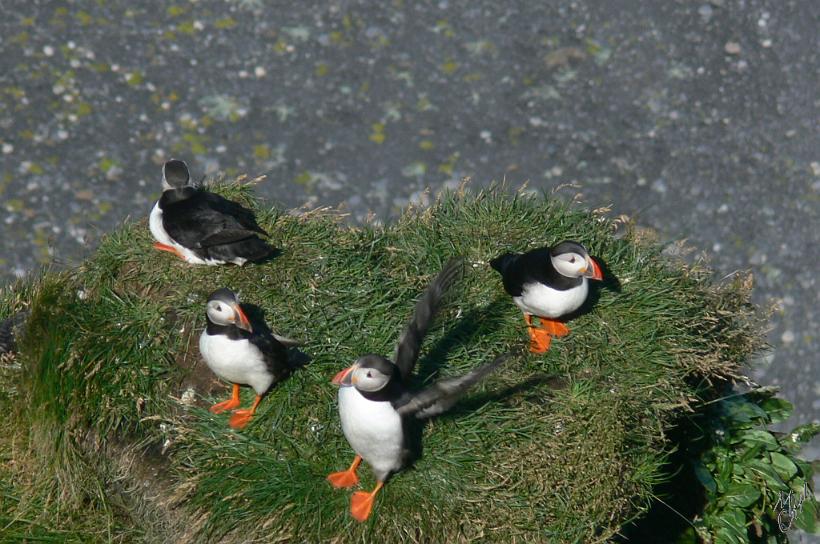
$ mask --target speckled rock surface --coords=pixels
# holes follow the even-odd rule
[[[145,216],[159,192],[159,165],[170,156],[187,159],[195,176],[244,173],[269,176],[258,192],[286,206],[345,204],[356,222],[372,211],[384,221],[409,202],[428,202],[426,189],[457,185],[467,175],[477,187],[495,180],[547,190],[575,182],[591,207],[609,204],[670,240],[684,238],[710,256],[719,277],[745,268],[755,271],[757,301],[779,303],[770,338],[773,349],[752,373],[760,382],[779,385],[797,408],[790,425],[816,419],[820,410],[817,261],[820,242],[820,159],[817,32],[820,4],[814,1],[715,0],[699,2],[455,2],[268,2],[249,0],[55,2],[5,1],[0,26],[0,202],[0,276],[4,282],[45,262],[76,263],[89,251],[99,236],[127,216]],[[820,455],[817,441],[806,453]]]

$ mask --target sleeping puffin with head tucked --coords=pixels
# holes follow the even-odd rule
[[[237,203],[205,190],[191,186],[188,167],[184,161],[172,159],[163,165],[163,192],[151,212],[149,218],[149,228],[156,242],[154,248],[173,253],[188,263],[195,264],[218,265],[228,263],[242,265],[248,261],[262,261],[276,250],[259,237],[268,235],[257,223],[252,211]]]
[[[571,331],[559,320],[582,306],[588,296],[588,279],[603,280],[603,275],[600,265],[591,257],[582,245],[574,241],[563,241],[552,247],[538,248],[522,254],[506,253],[490,261],[490,265],[501,274],[504,288],[524,314],[531,340],[530,352],[541,353],[548,351],[552,336],[559,337],[565,336]],[[539,326],[535,326],[532,321],[533,316],[539,317]]]
[[[357,468],[363,459],[370,465],[377,480],[376,488],[370,492],[359,491],[352,495],[350,509],[352,516],[359,521],[365,521],[371,513],[376,496],[390,475],[406,466],[412,457],[406,419],[412,417],[422,419],[442,413],[454,405],[467,390],[497,368],[509,357],[506,353],[462,376],[441,380],[421,390],[415,391],[407,387],[425,335],[446,291],[460,274],[463,262],[458,258],[449,262],[428,287],[416,305],[414,313],[398,344],[393,361],[380,355],[370,354],[358,358],[352,366],[340,372],[333,378],[332,383],[339,385],[338,405],[343,433],[356,453],[353,463],[347,470],[330,474],[327,478],[335,488],[352,487],[358,483]]]

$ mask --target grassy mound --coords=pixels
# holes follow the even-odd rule
[[[105,238],[96,254],[81,268],[20,283],[0,292],[0,318],[26,307],[32,311],[15,360],[3,364],[1,406],[13,414],[3,422],[0,522],[10,539],[38,538],[43,540],[296,541],[452,542],[457,541],[604,541],[647,509],[672,448],[667,435],[676,418],[716,383],[734,375],[763,339],[743,281],[712,285],[705,270],[670,263],[655,245],[641,243],[633,232],[616,240],[612,222],[547,198],[488,193],[445,195],[428,211],[408,211],[394,226],[346,228],[330,212],[293,216],[274,209],[260,209],[260,222],[283,252],[267,264],[242,267],[192,267],[153,249],[145,221],[127,224]],[[471,265],[450,296],[426,341],[417,370],[417,384],[465,371],[528,342],[522,318],[487,261],[505,250],[523,250],[567,238],[581,241],[607,265],[611,279],[593,293],[590,310],[571,322],[572,335],[554,342],[548,353],[514,358],[447,414],[425,424],[423,458],[389,481],[368,523],[358,525],[348,514],[350,491],[332,490],[323,477],[347,466],[353,455],[341,432],[331,377],[364,352],[390,354],[419,293],[451,255],[463,254]],[[227,396],[229,386],[217,383],[198,356],[197,339],[204,325],[204,303],[209,292],[223,285],[239,291],[276,332],[303,340],[309,362],[265,398],[254,421],[241,433],[229,429],[226,416],[211,416],[206,406]],[[255,205],[246,186],[219,186],[224,195]],[[366,490],[374,483],[367,467],[359,472]],[[243,405],[253,397],[243,390]]]

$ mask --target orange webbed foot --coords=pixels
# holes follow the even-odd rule
[[[539,328],[531,327],[529,328],[530,340],[530,352],[535,353],[545,353],[549,349],[551,342],[551,336],[547,331]]]
[[[210,407],[209,411],[215,414],[219,414],[225,411],[233,409],[240,405],[239,399],[234,399],[232,398],[225,401],[215,404]]]
[[[229,427],[236,429],[240,429],[244,428],[254,415],[262,397],[257,395],[250,409],[246,410],[236,410],[231,417],[229,421]]]
[[[563,337],[568,335],[570,331],[565,324],[559,321],[553,319],[545,318],[539,318],[541,324],[541,328],[549,333],[552,337]]]
[[[350,509],[352,517],[358,521],[363,522],[368,519],[372,511],[376,495],[383,485],[383,482],[378,482],[376,487],[371,493],[360,491],[353,494],[351,500],[351,505]]]
[[[254,411],[250,410],[236,410],[233,414],[229,420],[229,426],[234,429],[243,429],[250,421],[253,416]]]
[[[230,399],[216,404],[210,407],[210,413],[219,414],[227,410],[230,410],[239,406],[240,404],[240,388],[238,384],[232,384],[232,394]]]
[[[333,487],[338,489],[351,487],[357,484],[359,480],[356,474],[356,471],[361,461],[361,457],[357,454],[352,464],[347,470],[333,473],[327,476],[327,479]]]
[[[326,477],[333,487],[337,489],[353,487],[359,482],[359,480],[355,472],[349,471],[334,472]]]
[[[524,318],[527,325],[530,338],[530,351],[533,353],[543,353],[548,350],[551,342],[551,338],[547,332],[533,325],[532,320],[532,315],[525,313]]]
[[[184,256],[180,254],[178,250],[172,246],[160,243],[161,242],[155,242],[153,245],[154,248],[158,250],[167,252],[175,254],[178,257],[183,260],[185,260]]]

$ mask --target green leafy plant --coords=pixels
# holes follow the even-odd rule
[[[817,516],[820,509],[810,489],[813,471],[811,464],[796,457],[800,448],[820,431],[820,423],[811,423],[800,426],[787,433],[780,433],[764,429],[765,425],[786,420],[794,409],[789,402],[775,396],[776,388],[763,387],[741,394],[735,394],[713,401],[707,405],[700,430],[708,446],[693,462],[694,473],[705,490],[707,501],[703,514],[696,520],[688,536],[695,534],[704,542],[724,543],[767,542],[787,542],[789,530],[796,527],[812,533],[818,531]]]

